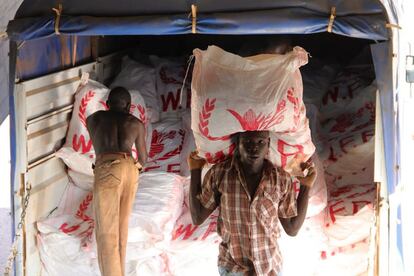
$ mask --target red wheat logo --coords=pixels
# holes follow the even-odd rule
[[[231,109],[226,110],[231,113],[238,121],[243,129],[243,130],[247,131],[258,130],[264,130],[269,129],[274,126],[281,123],[285,119],[283,114],[286,110],[286,101],[282,100],[278,104],[274,113],[272,114],[265,115],[261,113],[257,114],[250,108],[242,115]]]
[[[287,93],[287,98],[294,106],[294,118],[293,116],[294,121],[294,125],[297,126],[299,123],[300,117],[300,113],[299,106],[300,106],[299,102],[299,98],[294,96],[293,91],[294,93],[294,88],[290,88]]]
[[[79,107],[78,115],[80,120],[85,127],[86,127],[86,109],[88,104],[90,100],[94,97],[95,93],[94,91],[90,90],[85,95],[81,100]]]
[[[214,137],[209,134],[209,130],[208,126],[209,124],[209,120],[214,109],[215,109],[215,105],[216,99],[206,99],[205,104],[204,104],[201,112],[199,112],[199,122],[198,124],[199,130],[203,136],[204,136],[208,139],[214,141],[220,140],[224,141],[230,139],[230,135],[228,135],[220,137]]]
[[[163,152],[164,148],[164,141],[168,139],[174,139],[176,134],[176,131],[172,131],[165,133],[160,132],[156,130],[154,130],[152,134],[152,138],[151,143],[149,155],[150,158],[154,158],[157,155]]]
[[[161,133],[155,130],[153,132],[152,140],[149,157],[152,158],[164,151],[164,142],[168,139],[174,139],[177,132],[175,132],[177,131],[171,131],[167,133]],[[181,153],[185,135],[185,131],[181,129],[177,133],[181,136],[181,141],[178,147],[164,154],[160,157],[156,158],[152,160],[153,162],[165,160],[169,159]]]
[[[86,210],[88,209],[93,198],[92,192],[88,193],[84,200],[80,204],[75,216],[80,219],[84,222],[88,223],[89,225],[88,229],[77,235],[80,236],[86,235],[89,239],[92,235],[94,226],[94,221],[92,218],[85,214]],[[61,231],[67,234],[75,231],[80,228],[81,223],[72,226],[68,226],[68,223],[63,223],[59,228]]]

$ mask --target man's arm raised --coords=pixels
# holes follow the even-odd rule
[[[308,173],[306,177],[297,177],[300,182],[300,190],[296,201],[297,203],[297,216],[289,218],[279,218],[280,221],[286,233],[291,236],[296,236],[300,229],[305,219],[308,205],[309,197],[309,192],[316,178],[316,171],[313,162],[311,163],[302,163],[302,167],[303,171],[308,169]]]
[[[140,121],[138,119],[138,134],[135,141],[135,144],[137,152],[138,161],[143,167],[146,162],[147,160],[147,154],[145,138],[146,136],[146,132],[144,124]]]
[[[197,156],[197,152],[192,152],[189,156],[187,161],[191,172],[191,180],[190,185],[189,198],[190,210],[193,224],[198,225],[202,224],[208,217],[212,213],[214,209],[207,209],[202,205],[198,196],[200,195],[202,191],[201,187],[202,181],[201,176],[202,178],[202,169],[206,162],[206,160]]]

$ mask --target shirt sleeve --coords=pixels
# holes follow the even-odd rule
[[[289,174],[285,173],[278,175],[280,176],[281,194],[281,198],[279,202],[278,213],[279,217],[286,218],[294,217],[297,216],[296,193],[295,194],[294,183],[293,179],[294,180]]]
[[[204,208],[209,209],[215,209],[218,205],[218,192],[216,180],[216,174],[213,166],[206,174],[204,178],[202,183],[201,192],[197,197],[200,201]]]

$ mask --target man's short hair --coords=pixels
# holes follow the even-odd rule
[[[126,106],[131,103],[131,96],[128,90],[123,87],[116,87],[112,89],[111,90],[108,97],[108,102],[110,105],[121,106]]]

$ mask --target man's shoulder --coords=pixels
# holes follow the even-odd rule
[[[211,168],[211,170],[216,171],[222,171],[229,170],[231,168],[232,164],[232,158],[230,157],[226,159],[213,165]]]
[[[86,122],[89,123],[93,122],[99,119],[104,115],[106,111],[102,110],[98,110],[100,111],[97,111],[93,113],[87,117]]]
[[[287,172],[281,167],[274,165],[270,160],[266,159],[265,162],[265,172],[268,174],[272,174],[276,176],[277,177],[284,177],[282,178],[290,177],[290,174]]]
[[[142,121],[135,116],[129,113],[128,113],[124,115],[126,116],[125,117],[128,121],[139,124],[142,124]]]

